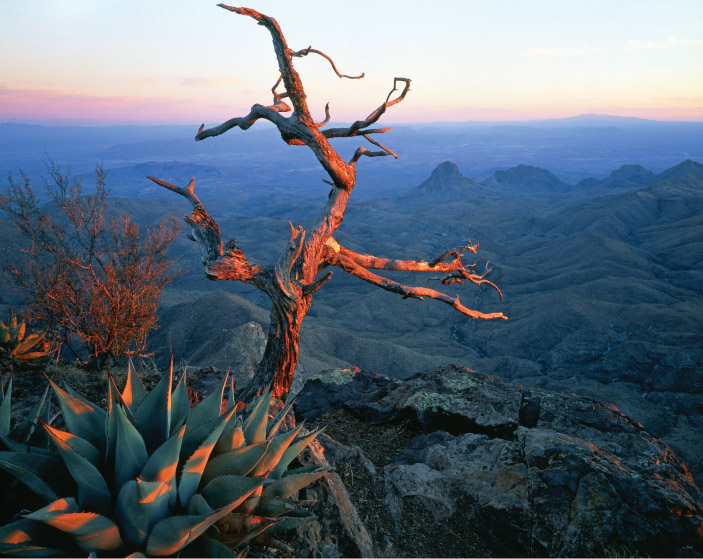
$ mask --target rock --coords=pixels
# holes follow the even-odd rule
[[[300,419],[311,420],[346,406],[359,410],[361,405],[365,402],[376,402],[384,396],[393,388],[398,386],[399,382],[372,372],[362,372],[357,368],[351,369],[334,369],[311,377],[306,383],[298,395],[294,405],[296,417]],[[367,417],[371,421],[385,420],[385,415],[370,408]]]
[[[528,389],[456,366],[445,366],[416,375],[403,382],[381,381],[374,375],[361,372],[318,378],[313,390],[303,389],[297,404],[310,413],[323,408],[337,402],[365,422],[409,422],[423,431],[378,474],[383,476],[386,503],[397,533],[452,533],[441,549],[418,549],[416,554],[463,555],[477,549],[492,556],[602,556],[616,553],[658,556],[699,556],[703,551],[703,498],[686,467],[665,444],[613,406],[594,399],[536,389]],[[333,451],[339,463],[358,458],[344,449]],[[344,387],[352,387],[355,399],[345,396]],[[319,396],[329,388],[331,399]]]

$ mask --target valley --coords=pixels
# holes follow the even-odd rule
[[[667,132],[655,125],[611,123],[566,126],[501,127],[500,133],[488,126],[398,129],[392,146],[401,156],[400,161],[365,161],[359,167],[360,179],[336,238],[354,251],[392,258],[429,259],[468,240],[480,243],[479,256],[493,268],[489,277],[504,293],[503,303],[491,287],[453,286],[464,304],[485,312],[504,312],[509,321],[474,321],[435,301],[404,300],[338,271],[316,296],[304,323],[295,389],[321,369],[354,366],[401,379],[448,362],[526,385],[595,397],[612,403],[668,443],[689,466],[699,484],[703,478],[703,375],[703,175],[702,154],[695,154],[702,127],[675,125]],[[185,201],[142,178],[150,173],[182,185],[196,175],[196,190],[221,226],[224,240],[234,236],[253,262],[274,262],[289,239],[289,222],[306,227],[322,209],[326,189],[314,160],[303,151],[285,147],[269,130],[224,137],[222,142],[191,142],[188,130],[152,130],[153,138],[142,139],[141,132],[124,130],[123,143],[66,142],[62,151],[45,146],[56,162],[72,161],[76,172],[87,172],[100,158],[109,172],[111,206],[146,224],[190,211]],[[196,245],[181,236],[172,249],[185,273],[163,294],[159,327],[148,343],[156,361],[164,365],[172,349],[177,362],[199,367],[232,368],[242,379],[251,372],[263,350],[268,323],[268,300],[259,292],[242,284],[212,283],[204,277]],[[22,156],[3,151],[2,170],[22,168],[33,178],[41,168],[28,140]],[[412,285],[424,285],[426,275],[406,273],[387,276]],[[19,304],[10,291],[2,290],[2,311]],[[668,135],[658,146],[651,143],[657,130]],[[5,145],[16,145],[4,134]]]

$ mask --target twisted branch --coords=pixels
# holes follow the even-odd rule
[[[192,203],[193,209],[191,215],[185,215],[183,219],[190,228],[188,237],[199,245],[202,262],[206,268],[205,272],[207,277],[212,280],[239,280],[256,285],[260,283],[260,274],[263,269],[259,266],[250,264],[241,249],[237,248],[234,240],[230,241],[225,249],[221,237],[219,226],[206,209],[194,192],[194,177],[190,182],[187,187],[183,188],[149,175],[148,178],[157,184],[182,196]]]
[[[334,265],[359,278],[390,292],[398,293],[404,298],[416,298],[423,301],[426,297],[440,301],[451,306],[463,314],[475,319],[494,319],[499,318],[507,320],[507,317],[501,313],[484,313],[470,309],[461,304],[459,296],[453,297],[432,289],[420,287],[410,287],[372,273],[349,258],[338,255]]]
[[[393,88],[389,93],[384,103],[376,109],[363,120],[356,121],[347,128],[333,128],[323,131],[326,138],[351,137],[364,134],[375,133],[382,133],[391,129],[387,128],[380,130],[362,130],[365,128],[377,122],[386,111],[390,107],[402,101],[410,90],[411,79],[396,77],[394,80]],[[404,82],[404,88],[395,99],[391,99],[392,94],[397,90],[397,82]]]
[[[502,300],[502,293],[496,285],[484,277],[492,270],[488,268],[482,275],[474,272],[477,263],[463,264],[462,257],[465,252],[476,253],[478,246],[469,242],[464,246],[447,251],[431,261],[386,259],[367,254],[360,254],[339,244],[334,238],[330,238],[325,245],[326,250],[324,254],[325,264],[342,267],[345,271],[390,291],[402,294],[404,298],[409,297],[422,298],[426,296],[451,304],[463,313],[476,318],[508,318],[500,313],[485,315],[476,311],[465,312],[467,309],[450,297],[433,289],[409,287],[368,272],[371,269],[393,271],[438,272],[446,275],[441,280],[444,285],[449,285],[467,280],[477,285],[487,284],[495,289]],[[447,262],[443,260],[451,256],[451,260]]]
[[[310,53],[314,53],[319,55],[323,57],[328,60],[334,71],[339,78],[360,79],[364,77],[366,73],[356,76],[352,76],[340,73],[337,68],[333,60],[329,56],[322,52],[316,49],[313,49],[311,46],[306,49],[294,52],[290,52],[290,56],[295,57],[302,57],[306,56]]]
[[[200,141],[206,138],[220,135],[233,128],[238,127],[243,130],[247,130],[258,120],[262,118],[271,122],[280,128],[293,130],[285,117],[281,117],[279,113],[291,111],[291,107],[280,99],[288,94],[282,94],[278,99],[274,99],[274,104],[269,106],[265,106],[258,104],[253,105],[249,114],[243,117],[235,117],[216,127],[205,129],[203,123],[200,127],[195,137],[195,141]]]

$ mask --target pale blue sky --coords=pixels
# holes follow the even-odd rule
[[[246,5],[277,18],[294,50],[312,45],[332,56],[343,73],[367,73],[362,81],[339,80],[320,57],[297,60],[314,116],[321,118],[325,102],[330,100],[333,120],[348,120],[366,116],[388,94],[394,75],[413,78],[412,90],[405,102],[389,111],[387,122],[482,120],[512,120],[561,117],[590,112],[673,120],[703,120],[703,0],[637,1],[441,1],[432,3],[412,0],[358,0],[354,2],[253,0]],[[222,10],[209,0],[125,0],[118,2],[99,0],[3,0],[0,6],[0,121],[102,123],[185,123],[216,122],[244,113],[254,103],[268,103],[277,70],[268,32],[250,19]]]

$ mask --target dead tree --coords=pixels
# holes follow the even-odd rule
[[[179,187],[154,177],[148,177],[156,183],[185,197],[193,206],[192,214],[184,218],[190,228],[189,237],[199,244],[206,275],[213,280],[237,280],[256,286],[270,297],[272,305],[267,343],[263,357],[251,381],[239,394],[246,399],[272,383],[275,396],[285,397],[291,388],[298,357],[301,324],[310,306],[312,296],[331,276],[330,266],[337,267],[368,282],[406,298],[433,299],[449,304],[460,312],[475,319],[507,318],[501,313],[485,314],[465,307],[458,299],[431,288],[407,286],[378,275],[370,270],[431,272],[442,275],[441,282],[446,285],[465,281],[497,287],[485,277],[489,269],[479,275],[475,263],[465,264],[462,259],[466,253],[476,253],[477,246],[470,243],[444,253],[429,261],[391,260],[354,252],[339,244],[332,235],[342,223],[346,205],[356,181],[356,164],[362,157],[399,156],[370,136],[390,131],[390,127],[372,128],[390,107],[404,100],[410,88],[410,78],[395,78],[392,89],[383,103],[364,119],[343,128],[322,128],[330,120],[329,103],[325,108],[326,119],[317,124],[311,116],[302,82],[293,65],[293,59],[316,53],[329,61],[334,72],[341,78],[358,79],[364,77],[340,74],[330,56],[310,47],[297,51],[290,49],[276,20],[252,9],[219,5],[224,9],[253,18],[270,32],[281,76],[272,88],[273,104],[267,105],[254,104],[246,116],[233,118],[218,126],[205,130],[203,124],[195,137],[196,141],[220,135],[235,127],[246,130],[260,119],[268,120],[276,126],[283,140],[290,145],[304,145],[311,149],[331,180],[323,180],[331,186],[327,204],[309,231],[291,225],[290,243],[275,265],[261,265],[251,262],[233,240],[223,246],[218,225],[195,194],[193,177],[187,187]],[[362,137],[375,147],[369,149],[360,146],[349,161],[344,161],[330,143],[333,138]]]

